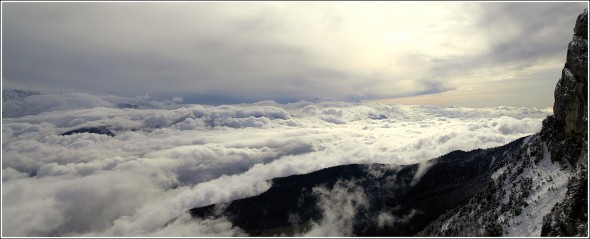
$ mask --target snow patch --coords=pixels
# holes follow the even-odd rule
[[[537,164],[533,164],[524,170],[523,175],[527,175],[532,177],[533,185],[531,194],[525,199],[528,205],[524,208],[520,214],[508,220],[509,227],[504,227],[505,232],[504,236],[513,237],[536,236],[540,236],[543,217],[548,214],[556,203],[562,201],[565,196],[567,190],[567,186],[571,172],[569,169],[562,170],[560,164],[551,162],[551,156],[546,144],[543,142],[543,158]]]

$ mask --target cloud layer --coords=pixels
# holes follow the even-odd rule
[[[316,3],[308,2],[286,3],[200,3],[3,3],[3,84],[10,88],[28,88],[48,92],[91,91],[128,96],[150,94],[168,98],[181,95],[185,101],[206,103],[233,102],[253,102],[261,100],[290,101],[304,99],[364,100],[452,92],[439,99],[469,95],[476,100],[453,102],[459,105],[475,104],[491,106],[499,105],[547,107],[552,103],[550,95],[558,75],[576,16],[588,4],[584,3],[434,3],[430,4],[394,2]],[[484,98],[491,94],[504,97]]]
[[[266,179],[310,172],[331,166],[354,163],[382,163],[399,165],[423,162],[451,151],[495,147],[540,130],[542,120],[552,110],[508,107],[479,108],[389,105],[376,103],[314,102],[303,101],[287,104],[266,101],[249,104],[213,106],[155,102],[144,99],[82,94],[28,96],[17,104],[25,108],[2,108],[6,115],[23,115],[3,118],[2,141],[3,234],[7,236],[130,236],[243,235],[243,231],[224,220],[192,220],[184,213],[190,208],[228,201],[258,194],[271,187]],[[61,136],[74,128],[106,126],[115,136],[83,133]],[[347,223],[328,220],[316,227],[319,234],[331,223]],[[43,107],[34,107],[39,101],[32,96],[43,100]],[[92,102],[87,104],[70,104],[71,98],[76,102]],[[363,204],[360,195],[353,204]],[[385,221],[392,219],[384,214],[380,220]],[[143,107],[128,108],[129,104]],[[25,112],[21,109],[36,109]],[[18,114],[7,110],[15,109]]]

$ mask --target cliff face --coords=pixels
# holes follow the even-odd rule
[[[574,28],[573,40],[569,43],[565,65],[562,71],[562,75],[558,82],[554,93],[555,99],[553,108],[555,117],[555,129],[564,133],[556,135],[557,137],[576,138],[582,137],[587,140],[587,132],[588,94],[587,90],[588,84],[588,77],[587,73],[588,61],[588,53],[587,16],[587,8],[583,13],[578,16],[576,24]]]
[[[587,149],[588,131],[588,67],[588,38],[587,34],[588,20],[588,13],[586,8],[583,13],[578,16],[574,29],[573,41],[569,42],[565,66],[562,71],[562,75],[557,84],[555,90],[554,115],[546,118],[543,122],[543,126],[540,134],[543,141],[545,141],[552,156],[552,160],[575,167],[580,164],[587,165],[588,160],[587,156],[583,157],[584,151],[580,150],[582,148]]]
[[[448,211],[425,228],[419,235],[432,236],[575,236],[587,237],[588,233],[587,169],[588,159],[587,147],[588,85],[588,54],[587,19],[587,9],[577,17],[573,38],[568,47],[566,62],[555,90],[554,114],[544,119],[542,131],[529,137],[518,152],[503,158],[500,165],[492,170],[492,182],[483,191],[476,195],[467,203]]]
[[[555,90],[554,118],[549,117],[544,121],[541,133],[550,146],[550,151],[560,163],[564,164],[568,163],[573,169],[573,174],[570,178],[564,199],[553,207],[550,213],[543,218],[541,236],[588,236],[587,228],[588,224],[588,203],[587,199],[588,191],[587,165],[588,161],[587,146],[588,134],[587,130],[588,118],[588,70],[588,18],[588,13],[586,8],[583,13],[578,16],[574,30],[574,36],[568,47],[566,62],[560,79]]]

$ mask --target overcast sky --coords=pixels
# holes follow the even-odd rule
[[[550,107],[553,103],[553,91],[564,64],[567,45],[571,39],[576,18],[588,4],[583,2],[556,3],[374,2],[166,2],[120,3],[14,3],[2,3],[2,81],[4,89],[21,88],[47,92],[89,92],[127,96],[148,95],[158,97],[182,96],[186,102],[211,103],[251,102],[260,100],[291,101],[304,99],[363,100],[416,104],[440,104],[475,107],[504,105],[509,106]]]

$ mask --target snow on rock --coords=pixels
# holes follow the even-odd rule
[[[528,138],[528,142],[523,145],[518,152],[498,159],[499,163],[491,175],[492,180],[485,190],[470,200],[466,205],[455,208],[446,213],[423,230],[419,235],[442,236],[507,236],[511,237],[540,236],[543,217],[548,214],[556,203],[562,201],[566,193],[566,187],[572,174],[572,167],[563,168],[560,163],[551,159],[551,154],[538,133]]]
[[[587,8],[577,18],[573,39],[568,48],[566,63],[555,91],[554,116],[548,116],[543,122],[543,126],[540,132],[526,139],[519,152],[496,160],[500,162],[491,175],[491,183],[465,205],[453,209],[441,216],[422,231],[419,235],[432,236],[507,236],[512,237],[535,236],[577,236],[586,237],[588,233],[587,168],[588,164],[587,123],[587,85],[588,81],[587,74]]]
[[[532,188],[530,190],[529,196],[523,199],[527,206],[523,207],[521,213],[516,216],[509,219],[505,219],[507,222],[503,236],[513,237],[536,236],[541,236],[541,228],[543,217],[548,214],[553,206],[558,202],[562,201],[565,195],[567,183],[572,172],[567,169],[561,169],[561,165],[557,162],[553,163],[549,152],[546,145],[543,142],[543,154],[537,164],[531,163],[529,167],[525,168],[521,176],[521,182],[516,184],[516,188],[509,184],[502,189],[510,192],[514,187],[516,192],[528,190],[521,188],[523,178],[527,179],[530,178]]]

